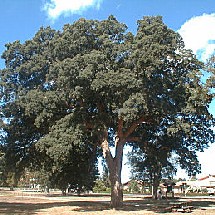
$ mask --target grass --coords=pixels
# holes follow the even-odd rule
[[[158,201],[142,195],[124,195],[124,206],[121,210],[117,211],[113,210],[109,207],[110,197],[109,195],[98,194],[81,196],[79,197],[75,195],[65,196],[61,196],[56,193],[54,193],[47,195],[40,193],[28,193],[5,191],[0,193],[0,214],[9,214],[13,215],[24,214],[28,214],[35,215],[33,214],[48,215],[46,214],[57,215],[63,214],[65,215],[76,214],[80,215],[85,214],[93,215],[114,214],[119,215],[152,214],[172,214],[171,210],[173,206],[181,205],[181,204],[194,206],[194,210],[191,215],[197,214],[201,214],[208,215],[215,214],[215,198],[207,199],[184,199],[176,198],[165,200]],[[173,213],[175,215],[178,213]]]

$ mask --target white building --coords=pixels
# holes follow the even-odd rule
[[[204,177],[203,177],[197,180],[196,182],[196,186],[202,188],[200,189],[215,188],[215,175],[209,175]]]

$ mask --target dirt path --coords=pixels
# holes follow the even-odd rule
[[[122,210],[118,210],[116,211],[109,208],[110,197],[106,195],[91,195],[79,197],[77,196],[66,196],[38,194],[34,193],[8,192],[0,192],[0,214],[10,214],[16,215],[20,214],[39,215],[85,215],[106,215],[110,214],[119,215],[153,215],[157,214],[174,215],[184,214],[180,212],[172,212],[172,208],[177,207],[183,203],[183,207],[192,206],[192,215],[215,215],[215,198],[202,199],[198,198],[194,199],[180,199],[155,201],[150,198],[147,198],[143,196],[124,196],[124,206]]]

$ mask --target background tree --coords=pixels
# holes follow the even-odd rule
[[[193,176],[201,172],[201,166],[197,158],[197,151],[202,151],[205,146],[206,148],[205,142],[206,138],[208,142],[213,141],[213,131],[208,132],[208,138],[204,134],[204,127],[199,126],[199,121],[193,121],[192,123],[188,124],[186,120],[183,122],[180,121],[180,125],[177,125],[177,123],[169,120],[162,119],[161,123],[157,124],[157,126],[153,125],[144,125],[148,127],[139,135],[142,136],[142,142],[132,145],[133,149],[131,153],[128,154],[130,164],[132,168],[133,177],[143,180],[148,179],[151,183],[153,187],[153,195],[156,199],[157,193],[157,189],[162,178],[173,178],[177,170],[177,166],[181,166],[182,169],[185,169],[189,176]],[[198,129],[198,135],[194,132]]]
[[[172,155],[173,143],[170,142],[168,136],[163,132],[167,129],[163,129],[160,123],[158,128],[153,125],[148,125],[144,132],[140,134],[145,142],[142,142],[132,145],[132,152],[128,153],[129,164],[131,165],[132,177],[139,180],[146,181],[150,182],[152,186],[152,193],[154,198],[157,198],[157,190],[159,186],[161,179],[165,177],[167,178],[171,177],[175,174],[176,170],[176,163],[171,161]]]
[[[2,148],[0,151],[0,186],[5,187],[3,186],[8,186],[7,182],[8,170],[6,170],[6,162],[4,154]]]
[[[102,173],[101,178],[105,185],[108,189],[110,188],[111,184],[110,185],[109,173],[107,165],[104,159],[102,159],[103,172]]]
[[[207,61],[206,65],[206,69],[210,74],[210,76],[207,81],[207,85],[214,90],[215,86],[215,54],[213,54]],[[213,98],[215,95],[213,90],[213,92]]]
[[[150,148],[150,152],[148,151],[146,155],[141,149],[138,149],[138,151],[134,152],[134,149],[129,156],[129,162],[131,166],[132,172],[132,178],[137,179],[142,181],[146,181],[147,180],[152,186],[153,197],[157,200],[157,190],[159,186],[161,179],[166,176],[171,177],[174,173],[175,169],[173,167],[172,163],[166,159],[163,159],[163,152],[160,150],[151,146]]]
[[[93,144],[101,147],[108,166],[111,185],[111,204],[114,209],[122,206],[123,198],[121,179],[123,148],[126,143],[142,142],[140,133],[147,129],[146,124],[156,124],[165,119],[166,124],[170,124],[168,132],[175,135],[179,129],[187,136],[192,126],[186,128],[185,123],[190,124],[197,121],[199,127],[206,137],[204,144],[200,139],[199,130],[195,129],[196,137],[188,143],[183,139],[182,143],[185,147],[204,148],[211,137],[211,117],[207,108],[211,98],[208,90],[200,81],[202,65],[189,50],[185,50],[182,38],[164,24],[161,17],[146,17],[138,21],[136,36],[128,32],[126,25],[117,21],[115,17],[111,16],[106,20],[101,21],[81,19],[74,23],[65,25],[62,31],[55,31],[49,28],[41,28],[32,40],[26,41],[23,45],[18,41],[6,45],[6,49],[2,56],[5,60],[6,68],[1,71],[1,98],[3,102],[2,109],[3,117],[8,119],[5,129],[8,148],[14,149],[23,145],[28,147],[28,151],[51,153],[48,149],[54,135],[56,145],[66,144],[70,145]],[[21,133],[16,133],[16,128],[19,123]],[[115,146],[115,153],[111,153],[110,146]],[[21,148],[17,151],[12,151],[17,155]],[[60,152],[55,156],[62,156]],[[195,139],[199,140],[197,145]],[[24,129],[29,125],[29,129]]]
[[[132,180],[131,182],[130,180],[130,184],[128,189],[130,193],[140,193],[141,191],[139,185],[138,187],[138,182],[136,180]]]

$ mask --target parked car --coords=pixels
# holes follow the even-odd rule
[[[210,196],[214,195],[215,191],[215,189],[213,188],[207,188],[207,192],[209,196]]]

